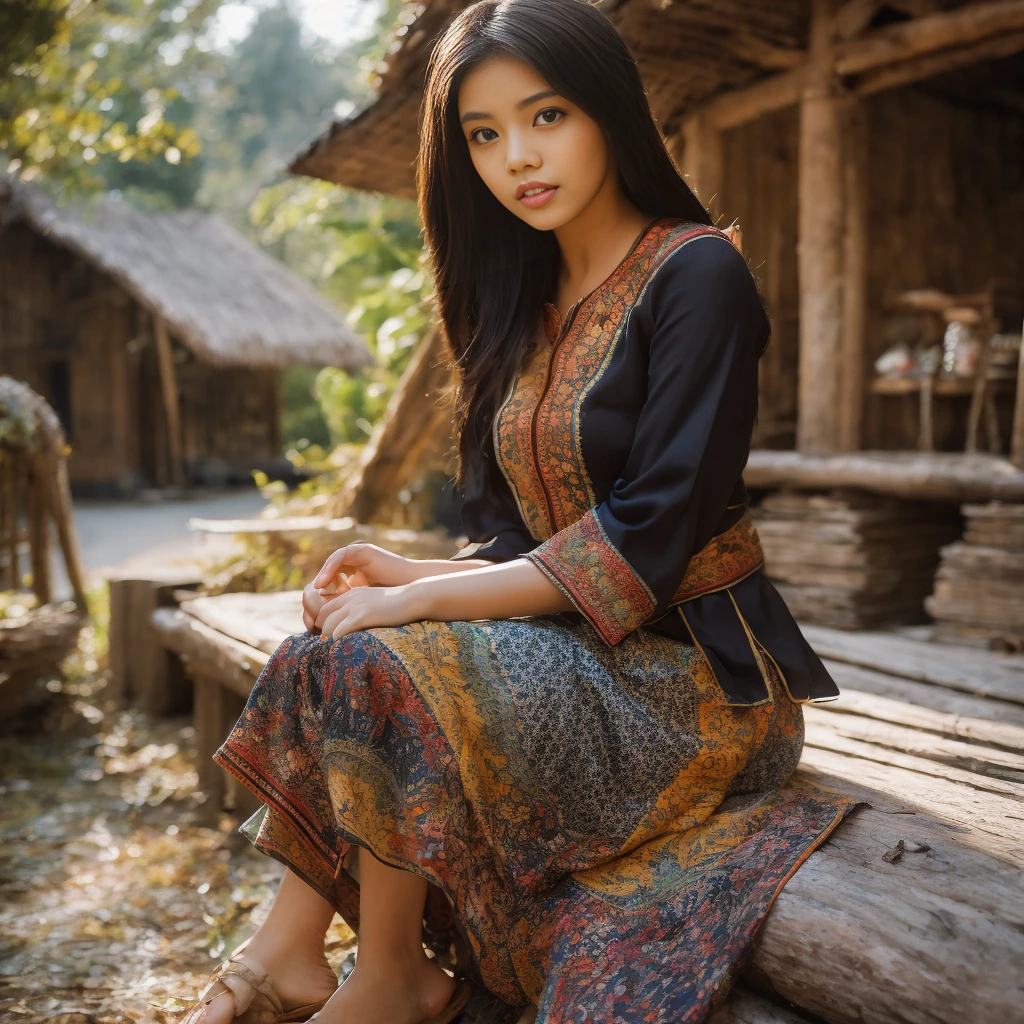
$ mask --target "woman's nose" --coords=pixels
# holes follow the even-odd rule
[[[519,174],[527,167],[537,169],[541,163],[540,157],[535,148],[527,144],[526,140],[512,134],[508,140],[505,157],[507,170],[512,174]]]

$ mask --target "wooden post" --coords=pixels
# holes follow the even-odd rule
[[[845,189],[845,238],[844,243],[842,348],[838,432],[840,450],[860,450],[865,377],[864,353],[867,324],[868,231],[868,141],[869,137],[867,113],[862,102],[851,100],[845,105],[844,185]]]
[[[160,315],[153,313],[154,338],[157,355],[161,390],[168,436],[169,474],[172,484],[180,485],[184,479],[181,451],[181,433],[176,376],[174,367],[172,346],[165,321]]]
[[[801,103],[799,159],[799,223],[798,264],[800,283],[800,338],[797,446],[800,451],[825,452],[857,448],[859,440],[863,382],[862,362],[866,287],[866,188],[863,183],[866,128],[853,100],[843,95],[834,72],[834,0],[815,0],[812,15],[809,61]]]
[[[717,224],[723,213],[721,195],[724,161],[722,134],[706,112],[698,112],[685,119],[683,126],[683,150],[681,167],[691,187]]]
[[[1024,329],[1022,329],[1022,343],[1019,358],[1013,423],[1011,433],[1011,445],[1010,450],[1012,463],[1019,468],[1024,469]]]

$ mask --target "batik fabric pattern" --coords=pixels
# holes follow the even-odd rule
[[[799,758],[803,740],[802,708],[785,698],[749,710],[730,707],[696,650],[639,629],[611,648],[581,619],[555,615],[521,619],[422,623],[361,631],[328,643],[311,634],[289,638],[272,656],[216,760],[267,804],[254,844],[304,877],[358,930],[358,888],[345,865],[354,846],[430,880],[427,931],[441,944],[468,939],[476,978],[509,1006],[540,1003],[540,1021],[700,1021],[722,999],[749,954],[756,930],[785,880],[855,804],[843,796],[785,783]],[[782,690],[768,663],[776,698]]]

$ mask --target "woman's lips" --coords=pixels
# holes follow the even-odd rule
[[[554,196],[557,190],[558,186],[554,186],[539,193],[528,196],[523,196],[519,201],[531,208],[536,208],[544,205]]]

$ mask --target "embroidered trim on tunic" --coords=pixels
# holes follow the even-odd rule
[[[581,518],[524,556],[538,566],[590,621],[607,644],[614,645],[649,618],[656,605],[654,596],[645,582],[609,541],[592,508]]]
[[[649,586],[611,542],[594,510],[590,509],[584,516],[524,556],[538,566],[589,620],[608,644],[614,645],[649,619],[658,604]],[[751,515],[747,511],[732,527],[714,538],[690,559],[685,574],[668,607],[732,586],[761,568],[765,559]]]
[[[586,396],[606,372],[631,311],[664,261],[687,242],[699,236],[721,234],[716,228],[664,220],[652,226],[630,254],[580,306],[565,336],[552,349],[539,345],[513,383],[512,389],[495,416],[492,433],[497,459],[532,537],[540,543],[582,517],[597,501],[581,447],[581,411]],[[541,322],[550,342],[555,343],[560,322],[556,308],[544,304]]]

